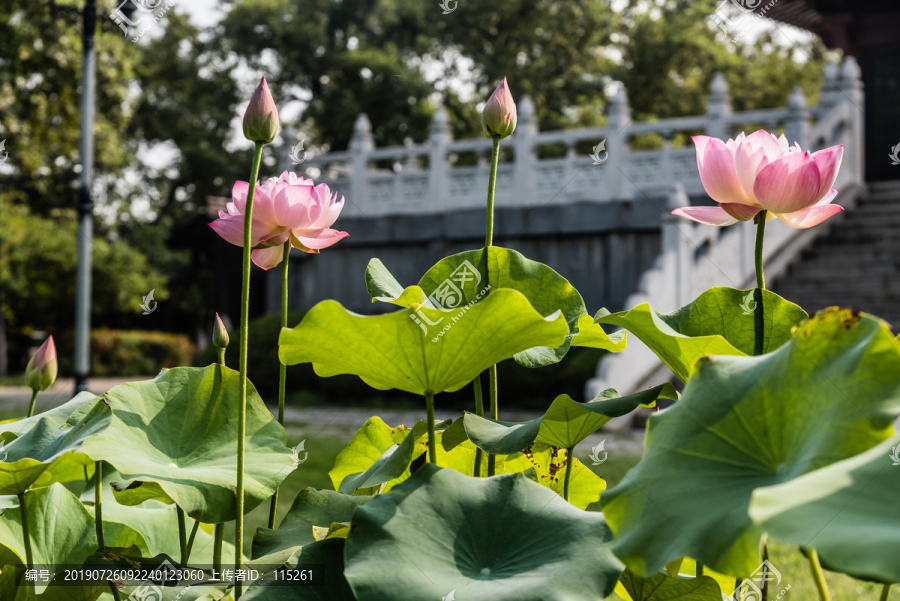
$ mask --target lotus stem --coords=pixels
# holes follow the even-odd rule
[[[213,567],[216,572],[221,572],[222,568],[222,551],[224,535],[224,523],[216,523],[214,531]]]
[[[434,400],[434,394],[429,392],[425,393],[427,416],[428,438],[428,445],[429,463],[437,464],[435,433]]]
[[[218,348],[216,349],[217,355],[217,363],[220,365],[224,367],[225,365],[225,355],[226,349],[224,348]]]
[[[235,533],[235,571],[241,570],[242,562],[244,513],[244,474],[247,394],[248,384],[247,372],[248,336],[251,258],[251,236],[253,204],[263,148],[263,142],[257,142],[253,159],[244,216],[241,311],[240,336],[240,358],[239,363],[240,385],[237,455],[236,516]],[[239,599],[242,593],[241,582],[235,584],[235,599]]]
[[[291,243],[289,239],[283,246],[283,251],[281,281],[281,329],[287,328],[288,304],[288,285],[289,259],[291,248]],[[286,382],[286,364],[279,362],[278,422],[283,426],[284,422],[285,394]],[[279,490],[277,487],[272,497],[268,520],[268,529],[274,529],[277,511]]]
[[[187,560],[187,538],[185,516],[183,509],[180,507],[176,506],[177,510],[178,527],[179,533],[180,557],[180,565],[185,565]]]
[[[492,137],[492,153],[488,187],[487,204],[486,229],[485,247],[492,247],[493,235],[494,211],[494,203],[496,179],[499,160],[500,135],[496,135]]]
[[[99,549],[105,549],[103,533],[102,516],[102,461],[95,461],[95,519],[96,535]]]
[[[830,596],[825,579],[824,574],[817,553],[814,549],[803,549],[802,552],[808,559],[812,576],[817,588],[820,600],[823,601],[830,601]]]
[[[27,507],[25,493],[19,493],[17,496],[18,498],[21,517],[23,536],[26,558],[26,565],[29,570],[34,568],[28,521],[27,512]]]
[[[763,561],[762,566],[761,601],[768,601],[768,591],[769,577],[768,560],[767,537],[764,535],[762,539],[762,559]]]
[[[32,394],[29,408],[28,412],[27,417],[33,417],[36,403],[36,398],[38,393],[38,389],[32,389]]]
[[[744,580],[740,578],[736,578],[735,582],[735,586],[733,596],[733,601],[741,601],[742,593],[741,588]]]
[[[476,413],[479,417],[484,417],[484,409],[482,388],[481,377],[481,373],[474,379],[474,385]],[[481,476],[481,466],[483,458],[483,451],[479,448],[476,447],[473,475],[476,478]]]
[[[754,312],[754,324],[755,334],[754,355],[759,355],[763,354],[764,348],[764,317],[763,292],[765,289],[765,280],[763,264],[763,249],[765,225],[768,212],[764,210],[757,214],[757,232],[755,250],[755,261],[757,281],[757,287],[754,293],[754,298],[756,305]]]
[[[891,592],[892,584],[889,583],[884,585],[880,597],[880,601],[889,601],[890,596]]]
[[[118,585],[112,581],[108,581],[111,593],[115,601],[121,601],[121,597],[119,592]]]
[[[574,454],[574,446],[566,448],[567,460],[566,469],[564,479],[564,491],[563,496],[566,501],[569,501],[571,475],[573,470]]]
[[[704,567],[702,563],[698,562],[696,562],[696,571],[695,573],[698,578],[703,576],[704,574]]]
[[[491,419],[498,420],[497,384],[497,366],[494,365],[489,368],[489,392],[491,415]],[[496,467],[496,456],[493,454],[488,454],[488,476],[490,477],[495,475]]]
[[[196,535],[199,528],[200,522],[199,520],[194,520],[194,524],[192,528],[191,533],[188,540],[185,561],[184,559],[183,565],[187,565],[189,561]]]

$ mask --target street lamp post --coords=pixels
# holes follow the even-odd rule
[[[82,89],[81,115],[80,172],[78,204],[77,269],[75,324],[75,358],[74,362],[75,394],[87,389],[87,381],[90,371],[90,322],[93,219],[93,199],[92,194],[94,159],[94,115],[96,64],[95,59],[95,32],[97,20],[96,0],[86,0],[83,16]]]

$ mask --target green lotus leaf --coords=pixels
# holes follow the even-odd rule
[[[345,478],[365,473],[392,447],[399,445],[406,439],[410,429],[402,425],[393,428],[389,426],[379,417],[373,416],[355,433],[350,442],[338,455],[335,459],[335,465],[329,472],[329,476],[336,490],[340,490]],[[404,470],[407,475],[409,470]]]
[[[127,480],[154,482],[191,517],[206,523],[226,522],[235,518],[236,461],[235,457],[238,422],[240,376],[237,372],[217,364],[203,368],[180,367],[164,371],[154,379],[115,387],[102,396],[113,410],[112,422],[106,430],[83,443],[82,451],[97,460],[107,461]],[[246,435],[245,510],[249,511],[268,498],[295,467],[283,427],[276,421],[251,385],[247,395]]]
[[[357,508],[371,500],[371,496],[352,496],[332,491],[306,488],[297,496],[278,529],[258,529],[253,539],[252,556],[258,563],[279,564],[294,560],[300,548],[317,542],[312,531],[314,527],[327,527],[336,522],[349,522]]]
[[[619,587],[623,588],[627,593],[629,601],[722,601],[723,597],[718,584],[712,577],[704,576],[698,578],[690,576],[677,576],[671,577],[664,572],[648,577],[642,577],[627,569],[622,573],[616,592],[619,593]]]
[[[332,538],[341,538],[346,539],[350,531],[350,522],[334,522],[328,527],[313,526],[313,533],[316,541],[326,540]]]
[[[567,450],[540,443],[536,443],[520,454],[530,463],[526,476],[562,497],[564,493],[564,477],[568,462]],[[606,488],[606,481],[573,456],[571,469],[569,503],[580,509],[585,509],[593,503],[599,501],[601,494]],[[523,470],[512,461],[517,458],[519,454],[506,457],[505,463],[499,468],[498,473],[512,473]]]
[[[297,569],[312,569],[310,585],[288,585],[283,581],[277,582],[267,577],[264,581],[255,583],[247,589],[241,598],[244,601],[357,601],[342,573],[344,562],[345,538],[333,538],[319,542],[315,542],[305,545],[300,551],[295,565]],[[403,586],[395,582],[394,587]]]
[[[677,390],[669,383],[622,397],[613,389],[606,390],[588,403],[578,403],[566,395],[561,395],[555,399],[543,417],[520,423],[492,420],[468,413],[463,417],[466,434],[476,446],[489,453],[506,454],[521,451],[536,441],[563,448],[573,447],[599,429],[611,419],[625,415],[641,406],[651,407],[658,398],[677,399]]]
[[[866,451],[892,434],[894,417],[900,412],[900,354],[886,325],[878,319],[841,309],[828,309],[796,327],[789,343],[766,355],[755,357],[707,357],[701,360],[677,404],[650,417],[644,456],[624,481],[602,496],[603,509],[616,535],[615,552],[635,573],[651,575],[675,558],[692,557],[719,572],[744,578],[758,565],[758,544],[763,530],[752,523],[747,511],[755,489],[790,482],[802,475]]]
[[[861,454],[833,464],[779,485],[758,489],[753,493],[749,513],[757,527],[768,531],[772,538],[816,549],[822,562],[830,570],[843,572],[861,578],[893,583],[900,582],[900,506],[897,501],[900,488],[900,433]]]
[[[0,462],[0,495],[15,495],[29,489],[47,486],[55,482],[68,482],[85,479],[85,469],[89,474],[93,472],[93,460],[81,451],[85,440],[106,429],[110,423],[110,409],[105,402],[93,395],[82,393],[63,405],[45,413],[2,426],[0,441],[6,441],[0,456],[5,458],[5,462]]]
[[[33,562],[55,574],[65,566],[80,566],[97,548],[94,519],[76,497],[59,482],[46,487],[27,491],[24,495],[26,503]],[[20,509],[17,505],[0,511],[0,565],[25,565],[25,552]],[[47,588],[47,584],[38,580],[35,584],[35,590],[39,595]]]
[[[609,529],[601,514],[579,510],[520,474],[475,479],[428,463],[407,480],[394,488],[391,493],[379,495],[356,511],[344,553],[346,562],[345,575],[358,601],[415,601],[444,598],[499,601],[595,601],[611,594],[623,566],[608,549]]]
[[[698,359],[705,355],[754,355],[755,324],[753,292],[717,286],[706,291],[691,303],[671,313],[665,314],[654,311],[645,303],[627,311],[611,314],[602,309],[595,318],[598,323],[621,326],[636,336],[645,344],[684,382],[688,379]],[[763,290],[764,340],[763,352],[772,352],[790,339],[791,328],[808,317],[804,310],[774,293]]]
[[[123,505],[131,506],[135,506],[149,500],[158,501],[165,504],[171,504],[175,503],[157,482],[147,481],[138,481],[132,480],[121,482],[111,482],[111,489],[117,502]]]
[[[404,289],[378,259],[372,259],[366,271],[367,290],[374,299],[403,306],[453,309],[480,300],[479,295],[486,287],[493,291],[503,288],[515,289],[524,295],[539,314],[548,315],[560,310],[565,317],[570,332],[566,339],[557,345],[536,345],[515,355],[515,361],[527,367],[538,367],[558,362],[564,357],[570,346],[583,346],[617,352],[625,347],[624,332],[609,337],[587,314],[583,299],[576,289],[564,278],[551,268],[541,263],[530,260],[516,251],[500,247],[492,246],[486,249],[467,251],[443,259],[426,272],[417,285]]]
[[[447,317],[442,311],[427,308],[409,309],[376,316],[362,316],[349,312],[335,301],[324,301],[312,308],[296,328],[281,330],[279,356],[283,364],[312,363],[317,374],[324,377],[342,374],[355,374],[377,390],[394,388],[421,395],[458,390],[470,382],[485,369],[525,349],[542,345],[557,346],[563,342],[568,330],[563,316],[558,313],[545,318],[533,309],[526,297],[514,290],[499,288],[471,307],[454,322],[446,319],[449,329],[443,329],[441,335],[426,336],[412,318],[421,313],[432,323]]]

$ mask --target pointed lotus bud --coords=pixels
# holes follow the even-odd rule
[[[51,335],[39,348],[30,359],[26,367],[25,375],[27,386],[34,390],[46,390],[55,382],[57,375],[57,358],[55,344]]]
[[[265,76],[253,94],[243,120],[243,133],[248,140],[267,144],[273,141],[278,131],[280,123],[276,106],[267,84]]]
[[[217,312],[213,329],[212,340],[213,346],[218,349],[225,349],[229,343],[229,336],[226,327]]]
[[[484,107],[482,117],[483,129],[487,137],[499,136],[501,139],[509,136],[514,132],[517,122],[517,112],[515,103],[508,87],[506,77],[495,90]]]

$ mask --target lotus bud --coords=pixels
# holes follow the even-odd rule
[[[36,391],[43,391],[48,389],[56,380],[58,367],[55,345],[51,335],[39,348],[30,359],[26,367],[25,375],[27,386]]]
[[[484,107],[482,117],[483,129],[487,137],[493,138],[498,135],[501,139],[509,136],[514,132],[517,122],[517,112],[515,103],[508,87],[506,77],[495,90]]]
[[[253,94],[243,120],[243,132],[245,137],[252,142],[268,144],[273,141],[278,131],[280,123],[276,106],[264,76]]]
[[[213,346],[218,349],[225,349],[229,343],[229,336],[226,327],[217,312],[213,329],[212,340]]]

